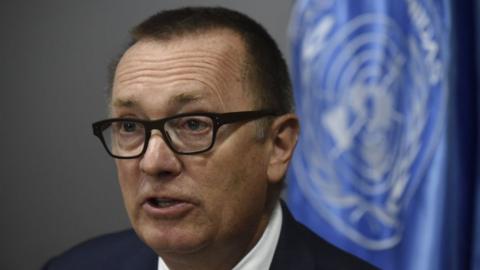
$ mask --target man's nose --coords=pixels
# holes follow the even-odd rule
[[[181,170],[181,164],[174,152],[171,150],[160,134],[152,134],[149,140],[147,149],[140,161],[140,169],[145,173],[149,175],[157,177],[168,178],[173,177],[179,174]]]

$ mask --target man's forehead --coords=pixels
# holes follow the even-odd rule
[[[124,55],[117,66],[112,92],[111,107],[138,107],[141,100],[146,105],[145,95],[139,96],[138,90],[150,97],[162,95],[162,102],[169,98],[169,104],[178,105],[197,102],[204,100],[211,100],[224,101],[225,95],[232,96],[232,91],[238,93],[233,95],[242,98],[247,94],[248,84],[245,80],[245,49],[240,36],[229,30],[217,30],[199,34],[182,36],[166,41],[162,40],[144,39],[133,45]]]
[[[245,79],[244,75],[247,68],[246,51],[239,35],[229,30],[212,30],[203,35],[199,34],[188,35],[165,41],[161,40],[145,39],[139,41],[127,50],[120,60],[116,69],[114,79],[113,85],[124,82],[128,83],[130,79],[135,78],[137,73],[141,71],[160,71],[165,74],[169,72],[174,72],[176,67],[183,67],[198,68],[198,71],[210,72],[209,76],[213,76],[220,80],[241,81]]]

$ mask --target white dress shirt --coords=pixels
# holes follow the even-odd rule
[[[253,270],[251,269],[265,270],[269,269],[271,263],[274,255],[279,238],[283,219],[281,207],[279,201],[274,209],[270,220],[262,236],[255,246],[249,252],[232,270]],[[158,262],[158,270],[170,270],[161,257],[159,257]]]

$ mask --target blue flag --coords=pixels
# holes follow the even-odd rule
[[[332,243],[384,269],[461,269],[466,265],[451,258],[457,251],[458,241],[452,240],[449,233],[460,228],[460,224],[449,219],[459,217],[445,211],[457,211],[460,204],[451,204],[450,198],[458,198],[459,192],[452,196],[451,191],[463,189],[448,167],[451,152],[448,115],[452,82],[450,78],[452,25],[450,5],[443,0],[298,0],[295,5],[292,17],[290,32],[292,43],[292,70],[297,110],[303,128],[289,174],[288,204],[298,219]]]

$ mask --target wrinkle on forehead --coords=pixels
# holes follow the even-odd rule
[[[117,71],[117,81],[120,83],[128,83],[128,81],[142,75],[166,75],[175,74],[175,73],[184,69],[197,69],[206,73],[206,74],[218,77],[224,77],[222,76],[216,76],[219,68],[223,73],[227,73],[235,75],[240,79],[240,74],[237,74],[241,65],[238,64],[238,60],[233,57],[229,54],[219,55],[218,53],[206,51],[198,51],[196,52],[176,52],[162,58],[154,58],[155,56],[148,54],[143,54],[139,55],[133,59],[126,59],[122,66],[122,69]]]
[[[144,87],[150,87],[170,85],[180,81],[195,81],[202,84],[216,96],[221,103],[223,103],[222,91],[230,91],[229,87],[235,82],[239,83],[243,93],[245,86],[244,80],[245,56],[243,43],[232,44],[232,39],[226,39],[222,36],[216,36],[212,33],[211,37],[186,37],[181,40],[176,39],[166,42],[150,40],[141,41],[128,50],[120,62],[115,77],[114,88],[121,89],[135,88],[139,86]],[[237,38],[234,42],[241,39]]]
[[[195,104],[200,104],[204,102],[208,99],[210,92],[205,93],[194,93],[196,92],[190,93],[180,93],[172,96],[168,98],[167,103],[168,104],[175,108],[181,108],[184,106]],[[110,117],[116,117],[112,114],[115,109],[119,109],[123,108],[128,109],[141,109],[145,102],[135,97],[127,96],[129,97],[120,98],[116,97],[110,104]]]

